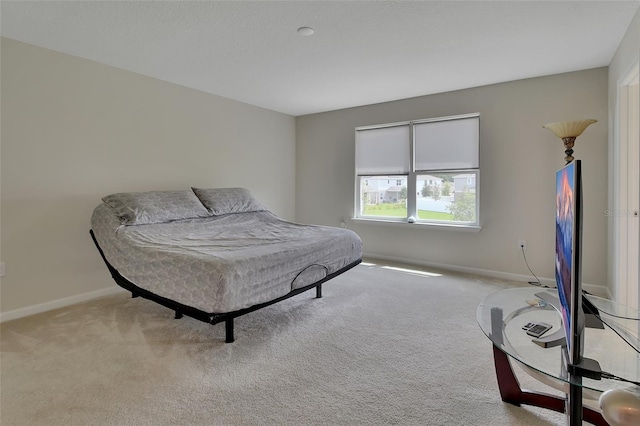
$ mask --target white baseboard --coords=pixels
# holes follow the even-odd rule
[[[106,289],[98,290],[27,307],[0,313],[0,323],[60,308],[104,296],[115,294],[122,291],[127,291],[120,287],[115,286]],[[444,264],[402,257],[396,257],[373,253],[365,253],[364,257],[372,259],[377,259],[399,263],[410,264],[447,270],[461,273],[478,275],[526,283],[532,279],[531,276],[474,268],[460,266],[456,265]],[[610,298],[610,293],[608,287],[583,283],[583,288],[593,294],[601,297]],[[555,279],[538,277],[542,284],[552,287],[555,287]]]
[[[125,290],[118,286],[115,286],[104,289],[90,292],[51,301],[18,309],[0,313],[0,323],[40,313],[64,307],[97,298],[118,293]]]
[[[526,283],[532,281],[533,277],[529,275],[524,275],[469,267],[431,262],[410,258],[391,256],[373,253],[365,253],[364,257],[368,258],[407,264],[412,264],[427,267],[453,271],[454,272],[484,276]],[[610,299],[611,295],[607,287],[605,286],[583,283],[583,289],[597,296]],[[549,287],[556,287],[555,278],[538,277],[541,283]]]

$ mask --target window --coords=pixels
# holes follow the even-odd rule
[[[479,113],[356,128],[356,195],[355,218],[390,221],[478,226],[479,222],[478,214],[479,198]]]

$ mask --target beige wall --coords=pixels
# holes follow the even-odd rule
[[[603,68],[500,84],[295,118],[99,64],[3,38],[1,64],[2,113],[1,144],[1,256],[8,273],[0,282],[0,313],[11,313],[40,304],[52,307],[58,301],[115,288],[88,235],[90,214],[102,196],[112,192],[187,188],[191,186],[246,186],[278,215],[302,222],[337,225],[343,220],[363,238],[367,254],[526,279],[529,273],[515,241],[526,238],[528,262],[539,277],[553,279],[553,184],[555,171],[564,164],[561,141],[540,125],[551,121],[589,117],[599,119],[577,140],[576,157],[584,160],[585,190],[584,281],[597,285],[605,284],[607,224],[603,213],[607,206],[607,68]],[[481,113],[481,233],[432,230],[405,226],[377,226],[350,222],[353,212],[354,128],[358,126],[465,113]]]
[[[362,237],[366,254],[478,272],[491,271],[511,277],[530,276],[517,245],[517,238],[526,238],[528,262],[537,275],[554,281],[554,241],[555,171],[564,165],[562,141],[541,126],[549,122],[586,118],[598,119],[576,142],[575,157],[583,160],[585,197],[583,275],[585,283],[604,285],[606,277],[606,222],[603,214],[607,204],[607,68],[584,71],[518,81],[300,117],[296,121],[297,151],[296,217],[298,221],[334,225],[353,215],[354,193],[354,128],[360,126],[476,112],[480,112],[480,218],[483,229],[478,233],[430,229],[413,225],[380,226],[347,221],[348,226]]]
[[[1,236],[2,260],[6,262],[6,275],[0,282],[0,312],[5,313],[27,307],[62,299],[113,288],[113,283],[89,236],[91,212],[105,194],[124,191],[187,189],[191,186],[211,187],[246,186],[277,215],[294,219],[295,165],[295,121],[293,117],[230,100],[52,51],[3,38],[1,48],[1,144]]]

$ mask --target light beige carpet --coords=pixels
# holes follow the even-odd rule
[[[236,320],[236,342],[224,344],[224,324],[213,326],[188,318],[174,321],[172,311],[141,298],[131,299],[128,292],[1,324],[1,426],[28,425],[542,425],[564,424],[563,415],[538,408],[518,408],[501,402],[493,368],[491,344],[476,324],[476,307],[487,294],[516,284],[458,275],[424,276],[362,265],[324,285],[323,299],[314,299],[315,292],[308,292]]]

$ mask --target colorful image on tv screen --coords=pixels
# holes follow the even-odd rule
[[[574,235],[575,213],[575,164],[573,163],[557,172],[556,179],[556,234],[555,267],[556,280],[561,307],[562,317],[568,348],[570,344],[570,333],[571,327],[570,320],[572,276],[572,256]]]

